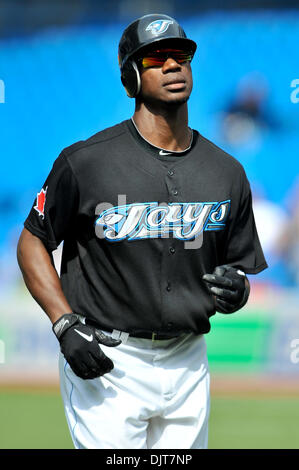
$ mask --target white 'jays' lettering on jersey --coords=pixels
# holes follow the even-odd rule
[[[164,236],[172,232],[175,238],[182,240],[189,240],[196,237],[205,230],[220,230],[224,229],[230,206],[230,200],[219,202],[203,202],[158,204],[158,202],[152,202],[128,204],[120,206],[116,206],[102,212],[96,220],[96,226],[101,226],[106,227],[103,234],[108,241],[120,241],[126,239],[130,241],[138,239],[152,238]]]

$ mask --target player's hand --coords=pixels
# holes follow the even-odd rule
[[[122,341],[116,340],[106,335],[100,330],[92,326],[86,325],[83,317],[74,313],[62,315],[53,325],[53,330],[60,343],[61,350],[65,358],[76,375],[83,379],[92,379],[103,375],[111,371],[114,366],[112,360],[106,356],[100,347],[100,343],[106,346],[118,346]]]
[[[215,268],[214,272],[211,274],[204,274],[203,279],[206,283],[209,290],[215,296],[216,302],[216,310],[222,313],[232,313],[243,307],[247,302],[249,295],[249,283],[244,272],[227,265],[223,265]]]

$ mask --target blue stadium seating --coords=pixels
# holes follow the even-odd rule
[[[117,47],[124,23],[86,27],[52,28],[30,37],[0,40],[0,78],[5,82],[5,104],[0,104],[1,154],[0,220],[0,244],[5,242],[11,226],[21,225],[54,160],[62,149],[74,142],[88,137],[99,130],[132,116],[135,101],[128,99],[121,85],[117,59]],[[251,182],[262,185],[269,200],[283,205],[290,189],[298,176],[298,160],[299,104],[292,103],[290,99],[292,79],[298,78],[298,61],[299,12],[252,11],[248,12],[223,12],[203,14],[199,17],[180,18],[188,35],[198,42],[198,50],[193,62],[194,88],[190,103],[190,125],[240,160],[244,166]],[[267,84],[269,93],[264,105],[278,125],[261,130],[256,141],[236,145],[223,139],[220,130],[222,115],[234,98],[241,80],[257,72]]]

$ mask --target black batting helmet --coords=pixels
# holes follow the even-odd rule
[[[160,14],[150,14],[141,17],[130,24],[123,33],[119,43],[119,48],[118,52],[119,64],[121,71],[121,80],[129,97],[136,97],[140,91],[141,85],[140,75],[134,58],[142,49],[150,44],[170,40],[177,43],[181,46],[190,50],[194,53],[197,47],[196,43],[192,40],[188,39],[183,29],[176,20],[166,15]]]

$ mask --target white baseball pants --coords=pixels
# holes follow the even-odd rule
[[[114,369],[104,376],[90,380],[83,380],[74,374],[69,365],[60,353],[59,364],[61,390],[67,421],[75,448],[98,449],[205,449],[208,444],[209,392],[209,374],[204,335],[196,336],[191,333],[167,340],[154,340],[129,337],[126,343],[116,347],[100,346],[106,355],[114,361]]]

